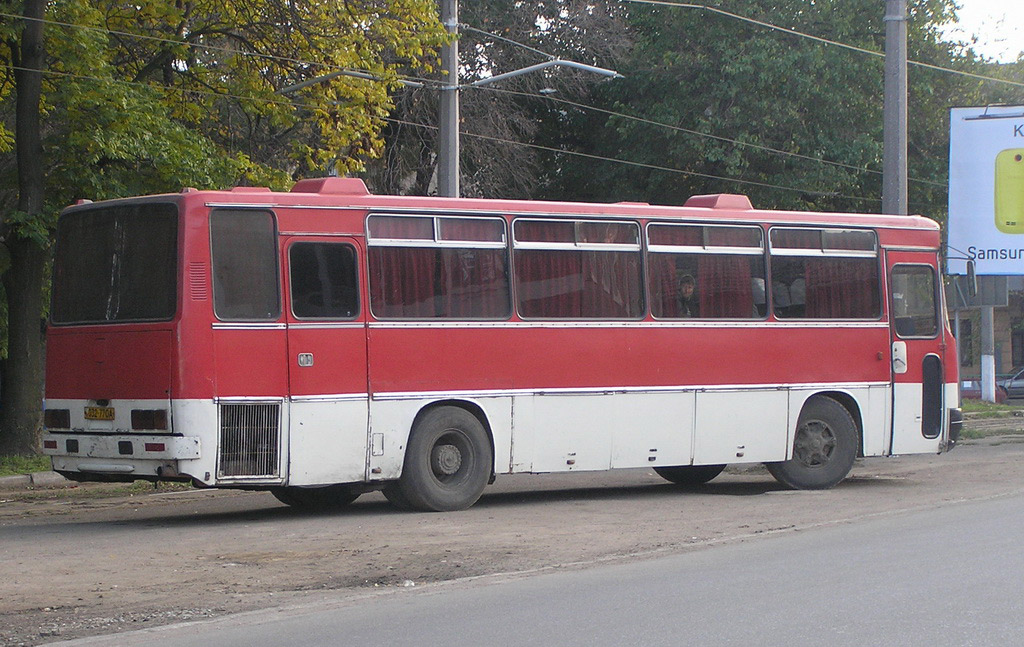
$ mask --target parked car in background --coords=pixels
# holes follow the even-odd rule
[[[1009,397],[1014,398],[1020,398],[1024,397],[1024,367],[1015,367],[1008,377],[1002,379],[998,382],[1001,387],[1005,389]]]
[[[982,395],[981,384],[980,380],[965,380],[961,382],[961,398],[976,399],[981,399]],[[1006,388],[1001,383],[997,383],[996,387],[995,402],[1000,404],[1005,403],[1009,396]]]

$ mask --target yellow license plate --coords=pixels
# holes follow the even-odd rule
[[[99,420],[112,421],[115,417],[115,409],[112,407],[85,407],[85,419],[90,420]]]

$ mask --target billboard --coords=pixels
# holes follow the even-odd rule
[[[1024,107],[991,106],[983,108],[955,108],[951,110],[948,237],[949,255],[974,259],[978,275],[1024,275]],[[952,274],[965,274],[965,258],[950,258],[947,262],[947,271]]]

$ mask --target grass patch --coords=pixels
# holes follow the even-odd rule
[[[997,436],[1003,436],[1012,433],[1017,433],[1016,430],[1008,429],[974,429],[966,427],[962,429],[960,437],[961,440],[974,440],[987,438]]]
[[[982,418],[990,418],[1009,417],[1013,416],[1015,412],[1020,411],[1020,407],[1002,404],[997,404],[983,401],[979,399],[970,399],[964,398],[961,404],[962,411],[966,414],[972,414],[972,416]]]
[[[142,497],[156,493],[174,492],[193,489],[189,483],[161,482],[156,486],[152,483],[141,481],[130,483],[90,483],[80,484],[69,482],[65,487],[28,488],[6,491],[0,494],[0,500],[39,503],[50,501],[74,501],[107,499],[119,497]]]
[[[51,469],[51,461],[49,456],[39,455],[32,456],[0,456],[0,477],[5,476],[19,475],[28,473],[50,471]]]

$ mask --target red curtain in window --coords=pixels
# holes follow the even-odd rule
[[[601,251],[599,252],[581,252],[582,275],[583,279],[581,299],[581,316],[591,318],[637,318],[642,312],[642,302],[640,294],[640,252],[623,252]]]
[[[503,317],[508,314],[509,289],[504,250],[494,249],[437,249],[439,273],[438,300],[439,316],[462,318],[490,318]]]
[[[699,282],[697,288],[700,300],[700,316],[708,318],[750,318],[755,316],[751,268],[752,256],[715,254],[700,255],[698,263]],[[752,230],[737,228],[723,228],[715,227],[713,231],[713,243],[717,246],[749,247],[752,242]]]
[[[821,259],[807,259],[805,267],[806,293],[806,305],[805,316],[809,318],[873,318],[878,316],[878,280],[876,259],[838,258],[825,258]]]
[[[650,286],[651,310],[654,317],[661,318],[677,318],[681,316],[680,309],[678,283],[676,264],[677,255],[653,253],[648,255],[648,266]]]
[[[435,250],[423,248],[385,247],[370,247],[369,252],[371,306],[376,316],[391,317],[428,318],[435,316],[434,291],[435,287],[432,278],[435,273]],[[405,238],[422,239],[426,231],[425,227],[429,220],[424,218],[395,218],[380,221],[381,226],[386,226],[386,232],[378,234],[397,239]]]
[[[570,250],[518,250],[516,254],[516,266],[517,290],[520,312],[524,317],[553,318],[579,317],[582,309],[580,286],[582,282],[582,267],[580,253]]]
[[[369,253],[371,300],[372,308],[377,317],[428,318],[436,316],[434,283],[436,256],[435,249],[390,247],[370,247]]]
[[[518,250],[515,254],[517,287],[519,310],[523,316],[533,318],[562,317],[578,317],[581,310],[579,286],[581,282],[582,265],[579,253],[572,250]],[[535,242],[564,242],[574,240],[570,223],[518,221],[515,226],[517,240]]]
[[[698,283],[697,288],[700,300],[700,317],[705,318],[751,318],[754,314],[754,306],[750,266],[750,256],[723,255],[707,254],[699,256],[698,265]]]

